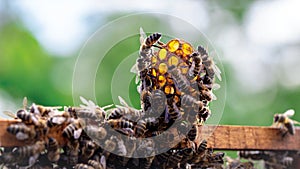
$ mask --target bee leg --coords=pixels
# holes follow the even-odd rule
[[[287,135],[288,131],[286,130],[281,132],[282,138],[283,138]]]

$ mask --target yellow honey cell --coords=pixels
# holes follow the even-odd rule
[[[152,70],[151,73],[155,78],[157,75],[157,73],[155,69],[153,68],[154,69],[150,69]]]
[[[166,86],[164,90],[165,93],[168,94],[174,94],[174,88],[171,86]]]
[[[174,56],[171,56],[168,60],[168,65],[171,66],[173,65],[176,66],[178,65],[179,61],[178,57],[173,55]]]
[[[179,49],[175,51],[176,54],[180,56],[183,56],[184,53],[183,52],[181,49]]]
[[[152,56],[151,61],[152,65],[155,65],[157,62],[157,57],[156,56]]]
[[[170,41],[169,41],[167,45],[167,47],[170,52],[174,52],[178,49],[180,44],[179,41],[180,40],[174,39]]]
[[[158,82],[160,87],[163,87],[166,83],[167,80],[166,79],[164,76],[160,75],[158,78]]]
[[[182,46],[182,50],[185,55],[189,55],[192,54],[193,50],[193,49],[191,45],[187,43],[183,43]]]
[[[166,58],[167,54],[167,50],[165,49],[161,49],[158,54],[160,60],[164,60]]]
[[[188,65],[185,63],[183,62],[179,64],[179,68],[182,74],[187,74],[187,73],[189,69]]]
[[[158,70],[160,74],[164,74],[168,71],[168,67],[165,63],[161,63],[160,65],[159,63]]]

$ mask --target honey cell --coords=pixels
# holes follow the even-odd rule
[[[167,50],[165,49],[161,49],[158,54],[160,60],[164,60],[166,58],[167,54]]]
[[[180,45],[179,40],[175,39],[174,39],[170,41],[169,41],[167,45],[167,47],[170,52],[175,52],[177,49],[178,51],[178,49]]]
[[[185,55],[189,55],[192,54],[193,50],[193,49],[191,45],[187,43],[183,43],[182,46],[182,50]]]
[[[174,56],[171,56],[168,60],[168,65],[171,66],[173,65],[176,66],[178,65],[179,61],[178,57],[177,57],[173,55]]]
[[[160,65],[159,63],[158,70],[160,74],[164,74],[168,71],[168,67],[165,63],[161,63]]]
[[[164,92],[167,94],[174,94],[174,87],[168,85],[168,86],[165,87]]]

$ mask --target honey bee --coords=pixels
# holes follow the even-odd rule
[[[71,165],[76,165],[78,162],[79,149],[80,145],[78,140],[74,140],[67,143],[67,149],[66,153],[67,151],[66,155],[67,153],[68,163]]]
[[[116,108],[112,109],[110,114],[107,119],[117,119],[121,117],[125,117],[127,119],[133,120],[133,121],[140,118],[144,115],[144,112],[142,110],[138,110],[129,106],[123,98],[119,96],[118,99],[119,97],[120,103],[124,106],[118,105],[116,105]]]
[[[194,124],[188,133],[188,135],[187,136],[190,141],[194,141],[196,139],[197,133],[197,129],[195,125]]]
[[[134,129],[134,126],[132,122],[126,119],[111,119],[106,122],[113,128],[116,129],[126,129],[126,128],[130,129]]]
[[[80,97],[81,102],[82,100],[83,105],[81,104],[80,106],[82,109],[77,109],[81,111],[79,111],[77,112],[79,116],[88,118],[92,118],[93,119],[95,117],[102,119],[104,119],[106,114],[105,108],[106,109],[112,107],[112,105],[109,105],[102,107],[97,106],[94,102],[90,100],[86,100],[84,97]],[[83,111],[82,111],[83,108],[85,110]]]
[[[178,150],[176,151],[170,156],[169,157],[167,163],[167,167],[172,168],[178,167],[180,163],[181,159],[182,161],[183,156],[183,152],[182,150]]]
[[[235,169],[239,168],[248,169],[254,169],[254,165],[253,163],[249,161],[250,162],[241,162],[240,160],[234,159],[231,158],[227,156],[226,158],[227,164],[228,167],[231,168]]]
[[[89,140],[84,140],[80,143],[84,145],[80,146],[82,147],[81,150],[81,160],[86,161],[93,155],[97,147],[95,143],[93,141]]]
[[[192,163],[198,163],[203,160],[206,152],[207,146],[207,141],[205,140],[203,140],[198,147],[196,153],[195,152],[194,157],[189,161]]]
[[[18,140],[21,140],[32,139],[36,137],[36,133],[35,130],[34,130],[29,127],[28,127],[23,123],[18,123],[16,124],[10,124],[12,125],[8,126],[7,131],[10,133],[15,135]]]
[[[85,130],[88,135],[93,138],[98,138],[96,139],[102,140],[106,137],[107,133],[106,129],[103,127],[99,127],[91,125],[87,125],[89,126],[86,126]]]
[[[163,113],[165,111],[166,107],[167,100],[165,95],[162,91],[157,89],[157,90],[152,91],[151,108],[156,112],[155,114],[159,115]]]
[[[146,131],[147,129],[146,122],[144,120],[140,119],[135,126],[135,133],[137,137],[142,137]]]
[[[47,107],[40,105],[36,105],[34,102],[29,109],[30,113],[32,113],[39,116],[45,117],[49,117],[49,113],[51,115],[52,112],[59,111],[57,110],[63,108],[60,106],[51,107]]]
[[[183,95],[181,99],[181,104],[183,108],[183,109],[188,110],[190,110],[190,109],[194,111],[194,112],[198,112],[202,110],[203,108],[203,104],[202,102],[197,100],[191,96],[189,95]],[[188,112],[190,111],[186,111]]]
[[[292,135],[296,134],[295,133],[295,129],[294,124],[300,124],[300,123],[289,118],[292,117],[295,113],[296,112],[292,109],[290,109],[285,112],[286,113],[280,114],[275,114],[274,117],[274,123],[273,125],[277,127],[280,127],[284,133],[283,134],[284,137],[287,133],[288,132]],[[284,127],[286,128],[283,128]]]
[[[172,99],[168,99],[168,104],[166,113],[166,117],[164,118],[168,118],[164,120],[167,122],[169,122],[169,120],[174,121],[177,119],[180,119],[181,117],[181,112],[178,107],[175,103],[175,102],[172,101]]]
[[[48,139],[47,154],[47,158],[48,156],[49,161],[53,162],[57,162],[59,160],[60,156],[60,150],[59,145],[56,139],[55,139],[51,137],[51,138]]]
[[[201,70],[201,64],[202,60],[199,54],[200,53],[193,53],[192,55],[193,61],[191,66],[188,72],[188,75],[189,79],[192,79],[199,75]]]
[[[45,145],[44,141],[37,141],[35,144],[31,145],[24,146],[18,147],[14,150],[11,152],[14,154],[21,158],[30,157],[35,155],[38,154],[38,155],[45,150]]]
[[[82,132],[83,128],[83,121],[79,119],[77,119],[72,123],[71,123],[67,126],[64,128],[63,133],[62,133],[64,137],[71,139],[78,139],[80,136]]]
[[[177,85],[177,86],[181,91],[182,92],[188,93],[192,91],[190,88],[189,82],[187,81],[186,77],[185,77],[181,74],[180,70],[173,65],[169,68],[169,72],[172,76],[172,77]]]
[[[207,52],[202,46],[198,46],[198,51],[202,59],[202,62],[204,66],[206,69],[206,71],[209,77],[214,78],[214,75],[218,76],[217,77],[220,81],[222,80],[221,76],[221,72],[219,68],[216,66],[211,57],[208,56]]]
[[[143,90],[141,93],[141,106],[143,111],[145,112],[150,111],[147,109],[151,108],[152,95],[150,91]]]
[[[100,163],[100,162],[93,160],[88,160],[88,164],[94,168],[95,169],[105,169],[103,165],[103,164]]]

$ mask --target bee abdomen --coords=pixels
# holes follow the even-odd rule
[[[150,47],[155,43],[161,38],[161,34],[159,33],[154,33],[150,35],[146,38],[145,43],[147,47]]]

